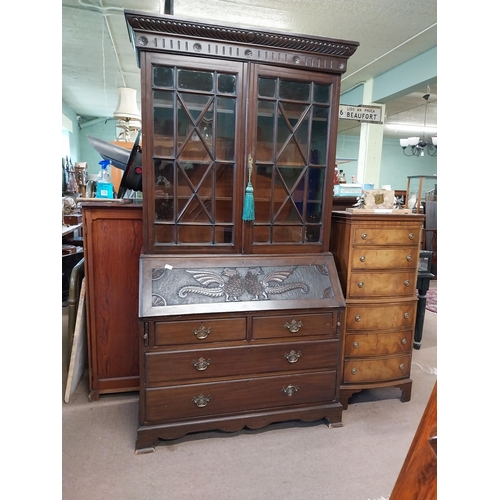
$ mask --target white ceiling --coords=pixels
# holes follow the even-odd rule
[[[418,55],[437,45],[437,0],[228,0],[62,0],[62,100],[81,117],[81,124],[93,119],[112,117],[118,98],[117,87],[124,86],[138,90],[138,104],[140,109],[140,74],[134,50],[130,41],[123,13],[124,9],[161,14],[165,13],[165,2],[176,16],[215,22],[236,24],[271,30],[310,34],[348,40],[358,41],[360,45],[348,62],[347,70],[342,79],[341,93]],[[405,96],[386,103],[386,123],[401,123],[423,125],[425,105],[424,94],[430,92],[426,122],[428,126],[437,127],[437,82],[428,88],[417,89]],[[359,133],[359,123],[348,120],[340,120],[339,133]],[[385,131],[383,135],[405,137],[412,134],[399,132],[395,135]]]

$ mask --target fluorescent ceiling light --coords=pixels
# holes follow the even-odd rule
[[[423,133],[426,135],[430,135],[437,134],[437,127],[427,127],[429,126],[424,127],[415,125],[399,124],[386,124],[385,127],[390,130],[397,132],[410,132]]]

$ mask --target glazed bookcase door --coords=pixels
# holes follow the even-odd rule
[[[241,134],[244,114],[243,109],[242,65],[238,63],[170,57],[166,58],[147,54],[146,86],[152,90],[144,98],[143,106],[146,111],[145,138],[152,154],[144,160],[144,198],[148,204],[145,228],[148,251],[154,253],[232,253],[241,251],[241,238],[236,237],[241,231],[241,186],[243,182],[237,146]]]
[[[338,113],[338,107],[333,104],[337,99],[336,76],[257,65],[252,73],[249,119],[249,137],[253,140],[247,153],[253,158],[252,184],[254,189],[255,209],[255,221],[251,224],[250,238],[244,243],[250,253],[282,252],[287,253],[324,251],[324,243],[329,237],[329,223],[325,223],[325,213],[329,214],[331,201],[328,190],[332,188],[331,166],[334,162],[336,125],[333,113]]]

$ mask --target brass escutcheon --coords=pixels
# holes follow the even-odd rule
[[[193,333],[197,338],[201,340],[207,338],[211,331],[211,330],[210,326],[208,329],[202,324],[204,323],[200,323],[200,327],[197,329],[193,329]]]
[[[210,358],[206,360],[202,357],[200,357],[198,361],[194,360],[192,361],[192,365],[199,371],[203,371],[207,369],[210,364]]]
[[[193,397],[192,400],[196,405],[197,406],[201,408],[207,406],[208,402],[212,399],[211,398],[210,396],[205,396],[202,394],[201,394],[197,397]]]
[[[288,329],[291,333],[295,333],[299,331],[302,326],[303,326],[301,321],[297,321],[294,319],[290,322],[292,323],[288,323],[288,322],[284,324],[284,327]]]
[[[288,362],[292,364],[297,362],[298,360],[302,355],[300,351],[296,352],[293,350],[289,351],[291,352],[285,354],[284,357]]]
[[[296,392],[299,390],[299,386],[289,385],[287,387],[283,387],[282,390],[286,395],[290,397]]]

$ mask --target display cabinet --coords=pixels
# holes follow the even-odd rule
[[[137,451],[151,451],[157,439],[170,439],[195,430],[253,428],[278,420],[327,418],[331,425],[341,424],[341,406],[338,399],[340,338],[338,334],[345,305],[333,259],[328,250],[341,76],[358,44],[354,42],[203,23],[197,21],[125,11],[125,15],[138,56],[142,90],[144,245],[140,266],[141,396]]]

